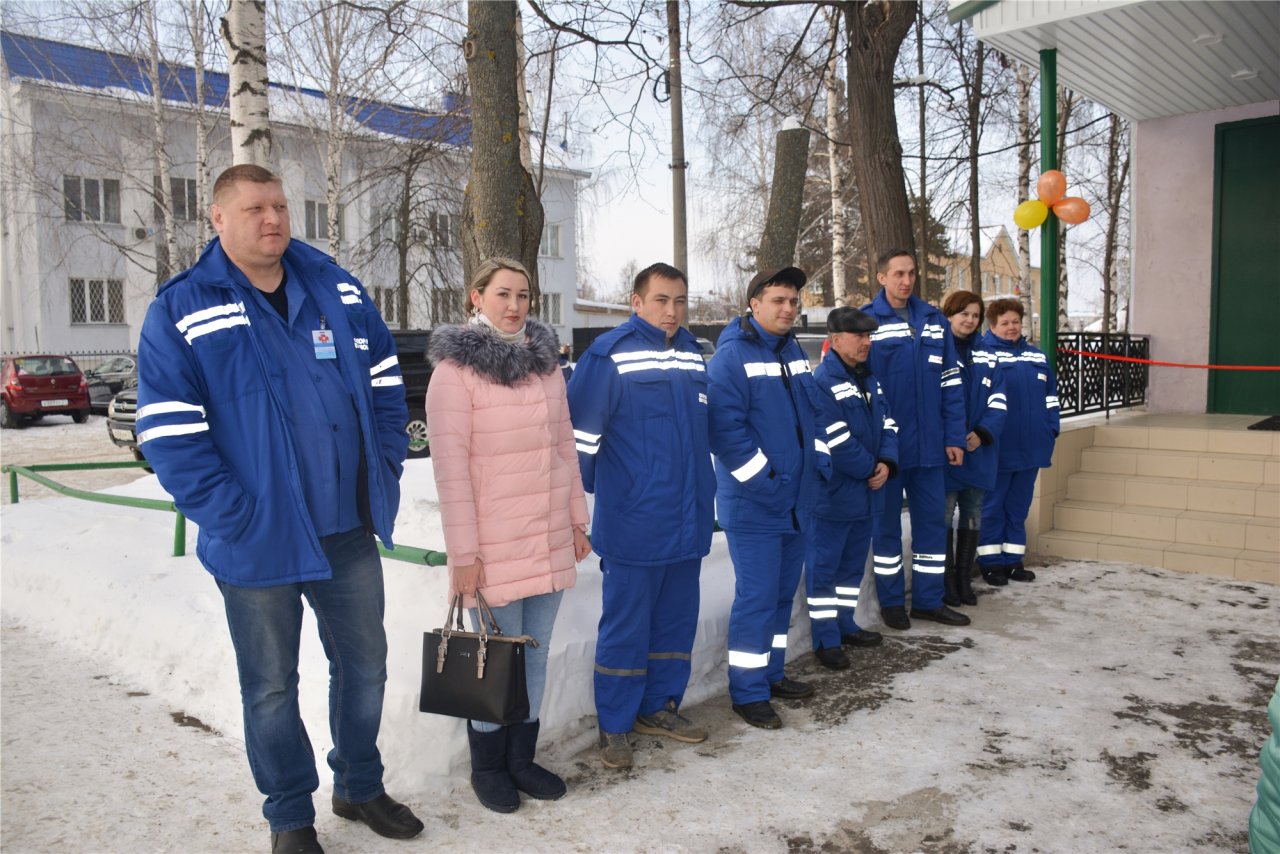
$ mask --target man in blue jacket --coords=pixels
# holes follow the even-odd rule
[[[813,374],[819,391],[820,435],[828,448],[832,465],[830,477],[819,485],[819,496],[807,533],[805,582],[815,656],[823,666],[840,671],[852,665],[841,645],[864,649],[881,644],[881,634],[858,627],[855,617],[872,533],[872,517],[881,508],[884,485],[896,470],[898,430],[880,386],[867,367],[872,334],[878,326],[874,318],[852,307],[837,307],[827,318],[830,348]]]
[[[804,560],[805,542],[801,525],[813,503],[818,471],[811,367],[790,329],[799,311],[799,295],[808,278],[799,268],[789,267],[758,273],[747,286],[751,312],[728,325],[717,342],[717,351],[709,366],[711,389],[711,448],[716,457],[716,505],[721,527],[725,530],[736,577],[735,596],[730,615],[728,664],[732,707],[748,724],[769,730],[783,725],[769,698],[801,699],[814,693],[811,685],[786,678],[783,670],[791,611]]]
[[[273,852],[319,852],[312,795],[319,784],[315,760],[298,708],[298,661],[303,599],[312,607],[330,666],[331,767],[334,774],[333,812],[363,822],[383,837],[411,838],[424,828],[408,808],[386,795],[377,743],[386,677],[383,577],[374,532],[390,547],[407,442],[407,406],[393,341],[371,300],[353,277],[325,255],[291,238],[287,203],[280,178],[260,167],[240,164],[223,172],[214,185],[211,218],[217,235],[194,266],[163,285],[145,317],[139,348],[138,444],[176,505],[199,526],[197,555],[221,591],[240,677],[247,754],[271,832]]]
[[[601,557],[603,606],[596,649],[594,683],[601,760],[607,768],[628,768],[633,763],[628,731],[666,736],[688,744],[704,741],[708,734],[678,711],[691,673],[691,655],[698,623],[700,560],[709,552],[713,526],[715,484],[708,441],[708,382],[700,345],[683,324],[687,309],[687,279],[678,268],[658,262],[636,275],[631,300],[634,313],[627,322],[597,338],[580,359],[567,387],[584,488],[595,495],[591,546]]]
[[[883,288],[872,302],[861,309],[878,321],[869,359],[870,370],[882,387],[899,430],[898,472],[885,483],[884,508],[877,516],[873,536],[873,562],[883,622],[894,630],[910,629],[905,603],[901,509],[903,492],[907,495],[912,531],[912,617],[958,626],[968,625],[971,619],[943,604],[946,546],[944,466],[963,464],[966,435],[964,391],[950,325],[938,310],[913,295],[917,268],[911,252],[893,248],[879,257],[877,279]]]

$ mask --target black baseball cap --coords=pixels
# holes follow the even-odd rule
[[[807,275],[798,267],[791,266],[780,268],[760,271],[748,284],[748,300],[756,298],[763,289],[772,284],[783,284],[795,287],[798,290],[803,288],[807,282]]]

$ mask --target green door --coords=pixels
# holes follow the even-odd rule
[[[1215,141],[1215,203],[1210,340],[1210,362],[1217,365],[1280,365],[1280,115],[1216,126]],[[1208,412],[1280,415],[1280,371],[1210,370],[1207,408]]]

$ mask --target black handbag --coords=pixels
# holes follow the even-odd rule
[[[526,635],[511,637],[503,634],[483,596],[477,591],[476,595],[480,632],[465,632],[461,594],[452,599],[444,628],[424,633],[421,689],[419,709],[424,713],[438,714],[505,725],[523,722],[530,715],[525,670],[525,644],[537,645],[536,640]]]

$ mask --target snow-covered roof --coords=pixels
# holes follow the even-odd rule
[[[8,32],[0,30],[0,46],[8,76],[64,86],[101,91],[117,96],[123,91],[151,97],[153,89],[148,59]],[[344,107],[348,114],[366,130],[407,139],[427,139],[465,147],[470,141],[470,120],[466,114],[437,113],[402,105],[348,98]],[[161,61],[159,65],[159,82],[162,98],[171,102],[190,105],[195,103],[195,68]],[[203,102],[206,107],[222,110],[228,107],[229,78],[225,72],[205,71]],[[325,100],[326,94],[319,90],[269,83],[274,92]]]

